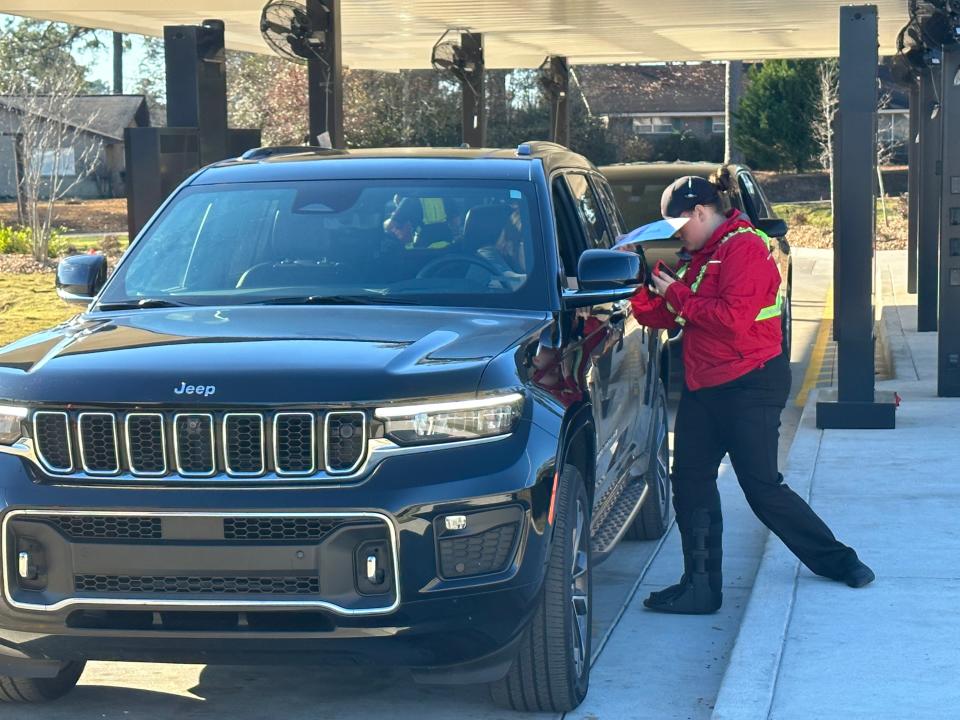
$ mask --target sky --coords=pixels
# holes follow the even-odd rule
[[[113,46],[112,33],[107,31],[98,31],[98,36],[105,47],[95,50],[78,50],[73,53],[80,63],[88,67],[88,79],[92,81],[101,80],[112,90],[113,80]],[[125,38],[130,40],[132,47],[124,50],[123,59],[123,69],[124,93],[132,93],[140,76],[140,64],[143,59],[143,43],[142,36],[136,35],[126,35]]]
[[[112,31],[97,31],[97,35],[104,47],[97,50],[77,50],[73,53],[79,62],[88,68],[88,79],[92,81],[100,80],[112,91],[113,77],[113,48]],[[132,47],[124,52],[124,92],[128,93],[133,92],[140,75],[140,64],[144,56],[143,36],[135,35],[125,35],[131,42]],[[20,20],[17,16],[0,14],[0,27],[9,19]]]

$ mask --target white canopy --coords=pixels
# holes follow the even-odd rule
[[[580,0],[341,0],[343,61],[347,67],[390,70],[429,67],[431,45],[447,28],[465,28],[484,34],[487,67],[534,67],[550,54],[568,56],[573,64],[596,63],[821,57],[838,55],[838,9],[846,3],[829,0]],[[195,24],[209,17],[226,22],[226,41],[229,48],[265,53],[269,52],[259,35],[259,18],[263,0],[0,0],[0,12],[67,22],[88,27],[159,36],[165,24]],[[907,0],[874,0],[879,9],[881,54],[892,54],[897,32],[907,19]]]

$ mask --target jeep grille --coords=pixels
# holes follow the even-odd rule
[[[200,412],[130,412],[41,410],[32,414],[32,430],[37,458],[48,474],[103,477],[127,475],[143,478],[181,477],[190,479],[211,477],[220,474],[237,478],[256,478],[273,474],[282,477],[307,477],[324,470],[329,475],[348,475],[357,471],[366,457],[368,436],[366,414],[360,411]]]

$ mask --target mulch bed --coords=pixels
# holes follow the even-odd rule
[[[55,204],[53,226],[66,228],[66,232],[83,233],[93,233],[110,232],[127,233],[127,205],[125,197],[118,199],[101,199],[72,202],[61,201]],[[12,225],[17,223],[17,209],[15,201],[0,203],[0,220],[3,224]]]
[[[50,273],[54,272],[56,268],[56,260],[51,259],[48,263],[42,264],[35,261],[31,255],[11,254],[0,254],[0,273],[21,274],[27,274]]]

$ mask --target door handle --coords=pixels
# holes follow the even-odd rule
[[[610,316],[610,323],[616,323],[623,322],[626,318],[629,311],[629,301],[625,300],[622,300],[617,302],[613,303],[613,310]]]

